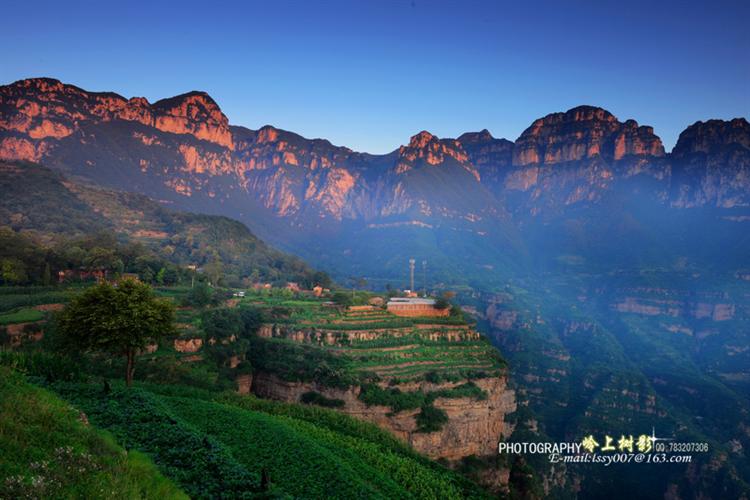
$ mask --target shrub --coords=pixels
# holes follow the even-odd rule
[[[315,381],[330,387],[346,388],[357,383],[359,379],[350,370],[345,359],[333,355],[325,349],[310,345],[300,344],[273,339],[252,338],[250,342],[250,347],[248,351],[249,360],[256,369],[274,374],[284,380],[310,382]]]
[[[204,281],[198,281],[184,297],[182,303],[184,306],[188,306],[202,308],[212,304],[214,297],[214,290]]]
[[[405,410],[418,408],[426,402],[426,394],[418,391],[410,392],[404,392],[397,388],[384,389],[374,384],[365,384],[362,387],[359,397],[366,405],[373,405],[388,406],[396,413]]]
[[[389,406],[394,413],[410,409],[421,408],[421,412],[417,415],[416,420],[419,432],[432,432],[440,430],[448,420],[447,413],[434,407],[433,402],[438,398],[462,398],[467,397],[482,400],[487,399],[487,394],[472,382],[469,382],[452,388],[426,392],[415,391],[411,392],[404,392],[397,388],[384,389],[374,384],[363,384],[359,397],[366,405],[376,405]]]
[[[238,311],[234,309],[221,308],[205,311],[201,316],[201,322],[202,328],[205,334],[206,340],[211,339],[222,340],[233,336],[240,337],[244,330],[244,326],[243,319]]]
[[[427,404],[422,406],[420,412],[415,419],[418,427],[418,431],[426,433],[437,431],[441,429],[444,424],[448,422],[448,417],[445,411],[434,407],[432,404]]]
[[[261,310],[253,307],[241,307],[239,312],[243,325],[244,335],[250,335],[255,334],[263,323],[264,318]]]
[[[353,304],[353,300],[351,294],[346,292],[340,291],[336,291],[332,297],[332,301],[339,305],[344,306],[349,306]]]
[[[449,301],[444,297],[438,297],[440,298],[436,299],[434,307],[437,309],[442,310],[448,309],[451,305]]]

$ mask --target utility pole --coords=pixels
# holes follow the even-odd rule
[[[427,294],[426,290],[427,286],[426,274],[427,264],[427,260],[423,260],[422,262],[423,278],[423,296],[427,298]]]
[[[416,262],[414,258],[410,258],[409,260],[410,274],[410,291],[414,292],[415,286],[414,280],[415,262]]]

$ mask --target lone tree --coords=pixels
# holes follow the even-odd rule
[[[91,288],[73,299],[60,315],[59,324],[62,334],[83,350],[89,351],[102,351],[126,357],[126,383],[129,387],[133,380],[135,357],[138,351],[145,349],[147,345],[174,332],[174,307],[170,302],[155,297],[150,286],[131,279],[121,281],[115,286],[105,282]]]

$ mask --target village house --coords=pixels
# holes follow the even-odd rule
[[[106,280],[108,276],[108,271],[105,269],[95,269],[91,270],[85,269],[69,269],[67,270],[62,270],[58,272],[58,282],[61,283],[76,280],[85,281],[94,280],[100,283],[101,282]]]
[[[386,305],[388,312],[398,316],[411,317],[423,316],[442,317],[450,315],[450,308],[440,309],[435,307],[436,302],[432,299],[407,297],[395,297],[390,299]]]

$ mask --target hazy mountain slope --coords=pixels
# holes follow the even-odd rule
[[[240,222],[223,217],[180,212],[166,208],[143,195],[110,190],[70,182],[61,175],[39,165],[20,162],[0,162],[0,221],[16,231],[30,234],[46,243],[93,234],[101,230],[113,232],[129,241],[141,243],[165,259],[181,265],[202,265],[219,259],[226,273],[239,278],[253,275],[255,279],[300,281],[305,283],[314,280],[315,272],[299,259],[274,250],[257,238]]]
[[[416,251],[441,265],[432,267],[438,279],[469,282],[490,267],[514,273],[533,250],[526,249],[517,227],[532,225],[573,208],[601,206],[611,192],[642,193],[657,206],[738,208],[748,205],[747,121],[697,123],[686,130],[673,155],[667,155],[653,129],[630,120],[622,122],[602,108],[583,106],[537,119],[515,142],[494,138],[486,131],[464,134],[457,139],[439,139],[424,131],[414,136],[408,144],[387,155],[369,155],[267,126],[256,131],[230,125],[215,101],[203,92],[193,92],[150,104],[143,98],[126,99],[113,93],[90,92],[50,79],[30,79],[0,87],[0,157],[43,161],[47,165],[103,185],[142,193],[187,210],[226,215],[243,221],[264,238],[340,274],[402,275],[404,259]],[[468,239],[481,257],[474,262],[455,261],[455,253],[435,244],[423,245],[425,228],[441,231],[440,242]],[[349,242],[356,240],[377,246],[384,236],[396,236],[402,244],[390,250],[390,259],[362,244],[355,254]],[[711,149],[705,146],[714,137],[722,137]],[[446,272],[446,262],[451,262],[456,271]],[[383,228],[397,228],[395,234],[382,232]]]

